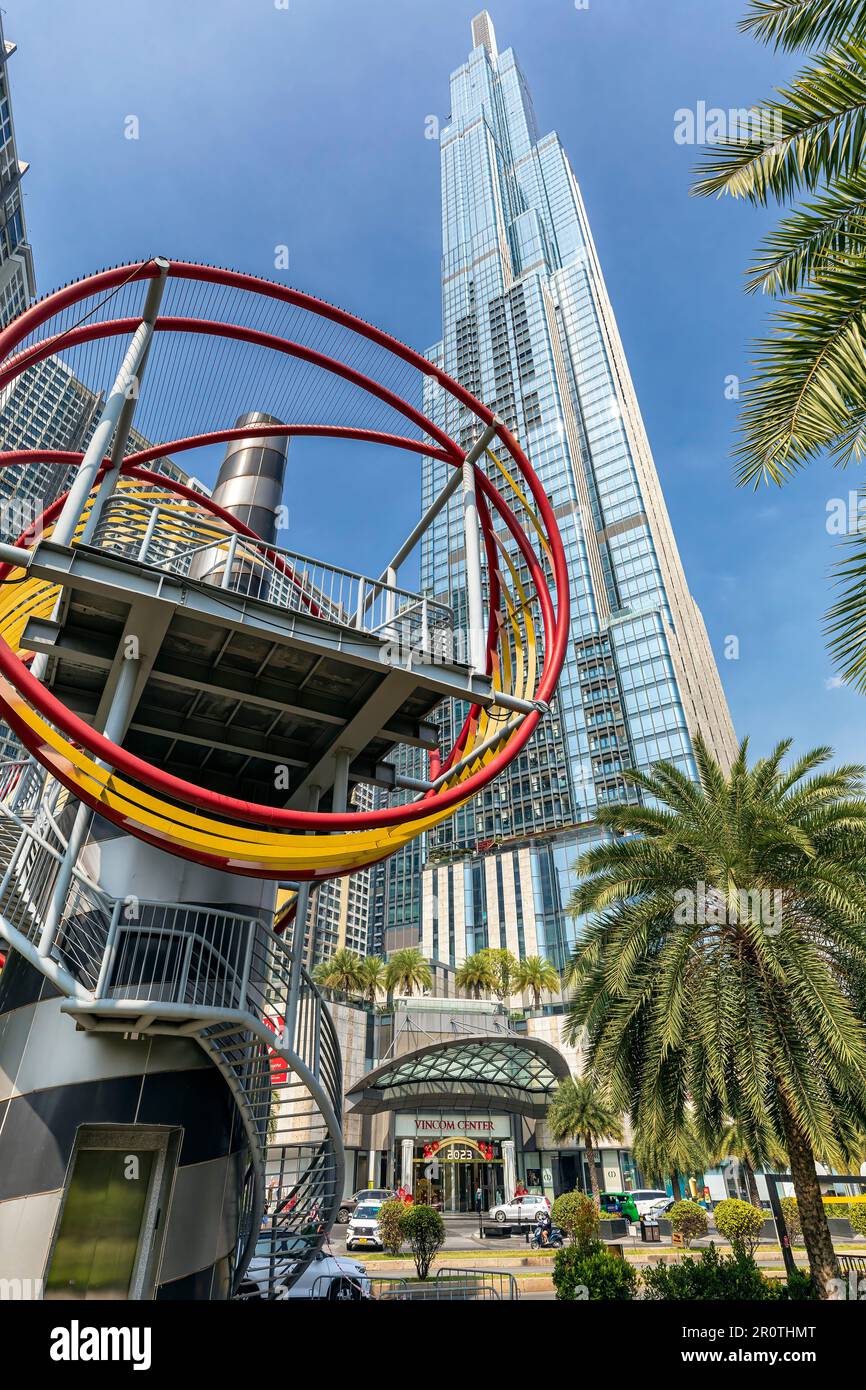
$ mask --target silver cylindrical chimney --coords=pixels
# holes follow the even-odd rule
[[[252,529],[266,542],[275,543],[277,534],[277,514],[282,500],[289,441],[288,437],[254,437],[228,443],[213,493],[213,500]],[[236,422],[236,429],[254,425],[275,425],[283,423],[266,413],[254,411],[241,416]]]
[[[278,510],[282,501],[289,437],[253,437],[228,443],[212,495],[214,502],[251,528],[266,545],[275,544],[278,528]],[[264,552],[251,541],[209,548],[194,557],[190,570],[190,577],[255,597],[267,600],[272,590],[273,570]],[[236,428],[283,423],[264,412],[248,412],[236,421]]]

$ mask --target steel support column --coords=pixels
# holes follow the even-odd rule
[[[93,814],[89,806],[82,802],[78,806],[54,887],[39,944],[39,954],[45,958],[50,954],[63,914],[77,860],[83,848]],[[121,666],[110,709],[105,721],[104,730],[105,736],[115,742],[119,742],[126,730],[140,667],[138,658],[126,658]]]
[[[481,557],[481,538],[476,491],[475,464],[489,445],[496,432],[496,424],[487,427],[467,454],[462,466],[463,510],[467,606],[466,610],[467,630],[467,654],[473,671],[483,672],[486,666],[486,633],[484,624],[483,585]]]
[[[110,467],[95,498],[85,538],[89,540],[102,508],[114,489],[133,417],[139,389],[153,334],[153,328],[164,290],[169,262],[161,258],[155,258],[160,273],[150,281],[141,321],[132,339],[93,435],[87,448],[53,532],[53,540],[60,545],[70,545],[99,469],[114,437]]]
[[[284,1035],[288,1049],[295,1050],[295,1040],[306,931],[306,922],[309,906],[311,884],[307,879],[299,884],[296,904],[292,942],[289,988],[286,1002]],[[316,786],[311,786],[308,795],[308,810],[315,811],[318,806],[320,789]],[[311,941],[311,948],[315,949],[315,941]],[[315,957],[311,952],[311,965]]]

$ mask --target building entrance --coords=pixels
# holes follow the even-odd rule
[[[429,1143],[417,1146],[414,1162],[415,1178],[414,1190],[416,1199],[431,1202],[447,1214],[471,1213],[476,1211],[476,1195],[480,1187],[482,1209],[486,1210],[504,1200],[504,1166],[498,1141],[480,1145],[471,1139]]]

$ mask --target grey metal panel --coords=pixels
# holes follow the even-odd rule
[[[37,1005],[33,1004],[0,1015],[0,1101],[7,1099],[13,1094],[21,1060],[24,1051]]]
[[[0,1203],[0,1279],[29,1281],[22,1291],[23,1297],[36,1298],[39,1294],[39,1282],[42,1277],[63,1191],[59,1190],[31,1195]]]
[[[25,1094],[44,1088],[98,1081],[112,1077],[138,1075],[148,1072],[153,1050],[153,1039],[125,1040],[121,1035],[94,1037],[77,1033],[68,1015],[60,1012],[65,999],[58,999],[39,1004],[38,1025],[32,1029],[15,1080],[15,1092]],[[195,1041],[183,1039],[160,1039],[158,1049],[158,1072],[208,1068],[209,1062]]]
[[[169,1213],[166,1240],[159,1276],[160,1283],[169,1282],[209,1266],[233,1248],[237,1238],[238,1154],[178,1169]]]

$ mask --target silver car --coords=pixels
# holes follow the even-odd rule
[[[296,1280],[288,1287],[280,1279],[280,1260],[287,1273],[292,1273],[291,1263],[285,1263],[291,1256],[293,1242],[289,1239],[277,1243],[275,1249],[269,1237],[261,1237],[257,1244],[255,1254],[249,1264],[241,1290],[241,1298],[268,1297],[273,1257],[277,1265],[277,1277],[272,1296],[276,1301],[300,1299],[320,1298],[332,1301],[353,1301],[370,1297],[370,1282],[366,1274],[364,1265],[354,1260],[335,1256],[320,1250]]]
[[[519,1222],[535,1222],[540,1215],[550,1213],[550,1203],[547,1197],[542,1195],[528,1195],[516,1196],[511,1201],[502,1203],[490,1208],[489,1213],[497,1223],[504,1223],[508,1221]]]

